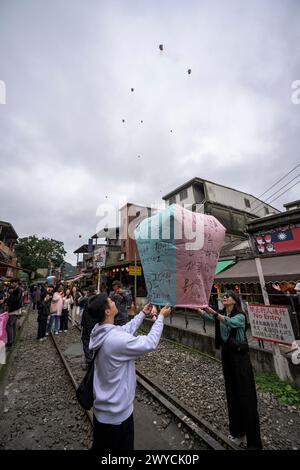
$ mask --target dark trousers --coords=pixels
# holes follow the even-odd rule
[[[17,315],[9,315],[9,317],[6,325],[7,339],[7,346],[10,347],[13,343],[15,339],[16,335],[16,329],[17,319]]]
[[[82,330],[81,338],[83,346],[84,355],[85,355],[86,364],[88,365],[92,361],[93,355],[93,350],[92,352],[89,348],[89,343],[90,339],[91,329],[83,327]]]
[[[62,313],[60,320],[60,330],[68,330],[68,309],[64,309],[63,308]]]
[[[44,338],[46,334],[47,322],[47,317],[46,317],[38,320],[38,328],[37,339],[39,339]]]
[[[241,437],[246,435],[248,449],[262,449],[262,444],[260,434],[260,430],[259,417],[257,409],[257,398],[255,384],[252,367],[248,353],[242,354],[236,351],[229,350],[226,344],[222,348],[222,361],[228,409],[230,434],[235,437]]]
[[[133,413],[129,418],[119,425],[106,424],[98,422],[94,415],[93,420],[94,428],[93,433],[93,443],[92,450],[99,451],[129,451],[134,450],[134,426]]]

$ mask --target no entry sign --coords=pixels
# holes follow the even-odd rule
[[[252,335],[254,338],[275,343],[280,343],[290,345],[295,339],[289,315],[288,307],[284,306],[264,305],[248,304],[248,312]]]

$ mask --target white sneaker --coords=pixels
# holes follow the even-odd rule
[[[239,437],[235,437],[230,434],[229,433],[228,438],[229,440],[239,446],[243,443],[245,442],[246,436]]]
[[[69,331],[68,330],[64,330],[65,333]]]
[[[56,335],[60,334],[56,331],[55,334]]]
[[[49,336],[49,333],[47,331],[46,336]]]

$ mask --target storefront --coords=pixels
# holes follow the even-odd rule
[[[285,305],[290,307],[291,318],[296,336],[300,335],[299,327],[300,319],[300,305],[294,289],[295,284],[300,280],[300,254],[285,254],[269,257],[260,258],[266,288],[271,305]],[[228,289],[236,290],[241,296],[244,302],[262,304],[264,303],[261,286],[259,280],[255,259],[240,260],[233,266],[215,277],[214,290],[212,293],[213,298],[220,298],[220,293]]]
[[[137,262],[137,266],[136,275],[135,274],[135,268],[134,263],[125,261],[112,265],[108,265],[101,269],[101,286],[105,285],[107,290],[110,291],[112,288],[112,284],[114,280],[120,280],[124,286],[126,288],[130,289],[133,297],[134,297],[136,289],[136,297],[147,297],[147,292],[143,271],[140,261]],[[135,287],[136,282],[136,288]]]

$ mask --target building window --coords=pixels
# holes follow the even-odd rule
[[[245,198],[244,197],[245,207],[250,208],[251,208],[251,205],[249,199]]]
[[[269,214],[269,210],[268,207],[264,207],[265,215],[268,215]]]
[[[169,200],[169,205],[176,203],[176,196],[172,196]]]
[[[180,191],[180,201],[185,200],[183,199],[187,199],[188,195],[187,189],[182,189],[184,190]]]

